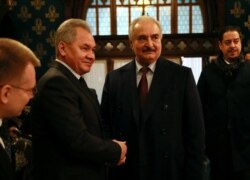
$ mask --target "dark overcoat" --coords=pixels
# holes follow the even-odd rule
[[[136,82],[136,66],[134,61],[114,71],[107,75],[102,98],[102,115],[112,138],[126,141],[128,146],[128,152],[126,164],[122,166],[110,171],[110,175],[113,179],[126,180],[132,179],[143,180],[201,180],[202,174],[202,167],[204,144],[204,133],[203,120],[200,101],[198,93],[191,69],[178,65],[163,58],[158,58],[145,108],[144,108],[140,114]]]

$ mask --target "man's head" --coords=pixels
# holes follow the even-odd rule
[[[95,45],[96,47],[95,41],[91,33],[90,27],[88,25],[84,20],[80,19],[69,19],[65,21],[59,26],[59,27],[56,32],[55,38],[56,56],[57,58],[65,63],[69,66],[77,73],[80,75],[82,75],[90,71],[92,65],[95,59]]]
[[[228,61],[230,62],[239,57],[241,53],[241,39],[240,32],[237,28],[230,26],[223,28],[219,34],[219,47],[223,55],[223,58]]]
[[[159,57],[161,53],[162,47],[161,41],[162,39],[162,30],[161,26],[159,22],[153,18],[148,16],[141,16],[133,21],[130,26],[129,31],[129,39],[131,47],[134,52],[136,56],[136,60],[143,66],[147,66],[152,63],[156,61]]]
[[[36,85],[35,68],[36,67],[40,66],[40,61],[35,55],[28,47],[17,41],[11,39],[5,38],[0,38],[0,118],[12,117],[20,115],[22,111],[25,106],[33,96],[33,91]]]

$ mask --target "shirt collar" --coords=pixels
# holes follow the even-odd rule
[[[70,72],[72,72],[73,75],[78,79],[80,79],[81,76],[78,74],[70,67],[64,62],[58,59],[54,60],[60,63],[66,67]]]
[[[156,62],[158,61],[155,61],[149,65],[148,68],[153,72],[154,72],[156,67]],[[136,66],[136,72],[137,74],[142,67],[142,65],[137,62],[139,61],[135,60]]]

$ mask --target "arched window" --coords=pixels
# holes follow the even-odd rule
[[[92,30],[94,35],[128,35],[128,28],[131,21],[141,15],[146,15],[151,16],[155,18],[160,21],[163,29],[163,34],[174,34],[197,33],[203,33],[205,28],[204,25],[204,5],[202,0],[93,0],[87,11],[86,19],[88,23],[92,26]]]

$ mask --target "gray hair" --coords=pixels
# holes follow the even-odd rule
[[[87,32],[91,33],[91,31],[90,27],[87,22],[82,19],[78,19],[70,18],[72,19],[65,20],[58,28],[55,35],[55,44],[56,50],[60,41],[63,41],[67,43],[71,43],[75,40],[76,34],[76,28],[79,27],[80,27],[86,30]],[[56,53],[57,55],[57,52]]]
[[[155,23],[158,27],[160,31],[161,36],[162,34],[162,28],[160,22],[153,18],[154,17],[146,16],[141,16],[133,20],[131,24],[130,23],[129,32],[129,40],[132,40],[133,38],[134,29],[136,24],[140,22],[151,21]]]

